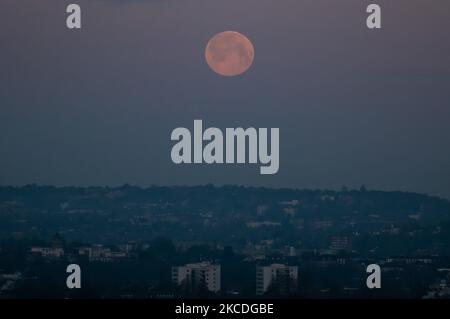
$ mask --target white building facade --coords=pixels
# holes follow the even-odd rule
[[[268,266],[258,266],[256,270],[256,294],[260,295],[265,294],[271,285],[283,286],[278,288],[289,290],[289,286],[292,284],[296,285],[298,278],[298,266],[289,266],[282,264],[272,264]]]
[[[191,285],[197,285],[201,283],[205,285],[208,290],[215,293],[219,292],[221,288],[221,270],[220,265],[214,264],[207,262],[200,263],[185,264],[184,266],[172,267],[172,280],[175,284],[180,285],[184,283],[187,283]]]

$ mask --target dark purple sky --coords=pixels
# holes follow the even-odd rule
[[[152,184],[247,184],[279,187],[322,188],[358,187],[364,183],[371,189],[416,191],[450,197],[450,0],[375,0],[383,9],[383,30],[373,32],[365,27],[367,1],[357,0],[128,0],[0,0],[0,184],[113,185],[128,183],[146,186]],[[279,127],[281,137],[280,172],[273,176],[259,176],[259,165],[235,166],[175,166],[170,160],[170,132],[178,126],[192,127],[195,118],[203,119],[205,126],[228,127]],[[255,48],[255,61],[250,70],[241,77],[225,78],[211,72],[204,60],[203,51],[209,38],[223,30],[236,30],[251,38]],[[65,27],[65,6],[75,1],[83,8],[83,30],[74,32]]]

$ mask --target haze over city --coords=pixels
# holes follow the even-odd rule
[[[76,1],[83,9],[83,29],[76,31],[65,29],[65,1],[48,0],[34,1],[2,0],[0,6],[0,150],[0,184],[5,185],[43,184],[56,185],[120,185],[126,183],[141,185],[239,184],[278,187],[339,189],[344,185],[357,189],[364,183],[369,189],[414,191],[450,198],[450,106],[450,43],[448,39],[450,3],[445,0],[423,1],[419,0],[377,1],[383,8],[383,28],[375,33],[364,27],[366,3],[356,0],[326,1],[303,1],[235,0],[216,2],[203,0],[119,1]],[[206,126],[222,127],[280,127],[280,170],[275,176],[261,176],[252,166],[176,166],[170,160],[170,133],[174,128],[191,126],[195,118],[202,118]],[[205,60],[204,51],[210,37],[225,30],[236,30],[247,36],[254,44],[255,56],[252,66],[242,75],[230,79],[212,72]]]

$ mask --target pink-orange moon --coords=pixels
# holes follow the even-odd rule
[[[250,40],[245,36],[238,32],[232,31],[224,31],[213,36],[209,41],[205,49],[205,59],[210,68],[215,72],[223,76],[237,76],[247,71],[253,63],[254,57],[254,48]]]

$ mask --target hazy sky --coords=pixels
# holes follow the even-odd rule
[[[367,0],[119,0],[0,0],[0,184],[106,185],[135,184],[247,184],[279,187],[322,188],[358,187],[363,183],[370,189],[415,191],[450,197],[450,0],[375,0],[383,7],[383,29],[370,32],[365,26]],[[259,176],[259,165],[174,165],[170,157],[170,132],[178,126],[193,127],[193,119],[203,119],[205,126],[228,127],[280,127],[280,170],[277,175]],[[204,47],[215,33],[235,29],[251,39],[255,48],[255,60],[249,71],[242,76],[233,78],[221,77],[211,71],[204,60]],[[67,30],[65,7],[72,2],[80,4],[83,11],[82,31]]]

